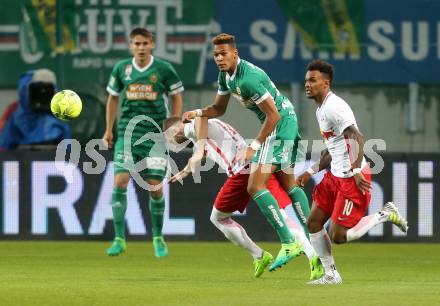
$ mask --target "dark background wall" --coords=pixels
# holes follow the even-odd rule
[[[97,165],[83,151],[78,166],[71,164],[67,169],[55,164],[55,152],[19,151],[0,155],[0,168],[2,180],[0,187],[0,234],[2,239],[111,239],[113,231],[112,227],[110,199],[113,181],[112,162],[108,162],[105,172],[98,174],[86,174],[84,168],[88,172]],[[387,201],[394,200],[408,220],[411,227],[407,236],[401,236],[398,230],[389,224],[375,228],[363,239],[369,241],[440,241],[440,194],[438,169],[440,161],[439,154],[382,154],[386,166],[381,173],[374,176],[373,198],[370,207],[370,212],[377,211]],[[182,185],[177,183],[165,188],[168,198],[165,219],[164,233],[175,240],[223,240],[222,236],[209,221],[209,217],[215,196],[226,178],[225,174],[219,174],[216,167],[209,171],[201,173],[200,183],[194,183],[193,178],[187,178]],[[129,207],[127,213],[127,219],[129,239],[146,239],[150,237],[150,223],[146,192],[134,183],[130,183],[128,190]],[[257,240],[276,240],[275,233],[264,219],[255,204],[251,201],[244,215],[237,215],[236,219],[246,228],[251,236]],[[181,168],[189,156],[189,152],[173,155],[173,159]],[[310,196],[313,184],[306,187],[306,193]],[[101,152],[110,161],[110,152]],[[92,161],[91,169],[85,163]]]

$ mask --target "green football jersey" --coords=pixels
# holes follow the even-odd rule
[[[218,83],[219,87],[217,93],[220,95],[231,94],[238,99],[241,104],[255,113],[261,122],[264,122],[265,118],[265,114],[259,109],[257,105],[266,99],[271,95],[275,103],[278,111],[281,117],[291,115],[295,115],[293,105],[285,96],[281,94],[265,72],[260,68],[242,59],[239,59],[236,69],[231,77],[227,72],[219,72]]]
[[[114,67],[106,90],[112,95],[119,96],[121,105],[121,116],[118,125],[118,138],[123,136],[129,122],[134,116],[143,115],[150,117],[158,126],[162,128],[162,122],[168,116],[169,112],[167,95],[177,94],[185,89],[178,75],[172,65],[167,62],[152,56],[149,64],[143,68],[139,68],[136,64],[134,58],[125,59],[117,63]],[[144,120],[136,125],[133,131],[132,142],[138,139],[148,132],[159,132],[152,122]]]

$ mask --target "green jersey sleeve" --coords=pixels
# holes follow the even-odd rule
[[[225,95],[230,93],[229,89],[227,88],[226,81],[226,74],[221,72],[220,71],[218,78],[218,89],[217,94],[220,95]]]
[[[242,85],[240,86],[241,92],[242,97],[246,100],[252,101],[256,104],[260,103],[270,96],[270,94],[262,82],[257,78],[251,78],[253,79],[248,79],[244,81]]]
[[[171,64],[167,64],[164,70],[164,81],[166,88],[167,94],[169,95],[173,95],[183,91],[184,89],[183,84],[181,80],[173,66]]]
[[[116,64],[113,69],[106,89],[108,93],[114,96],[119,96],[121,92],[123,89],[123,84],[120,78],[120,74],[119,72],[121,65]]]

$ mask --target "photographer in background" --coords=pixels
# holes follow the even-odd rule
[[[48,69],[39,69],[24,72],[20,78],[18,88],[18,101],[10,104],[0,119],[0,150],[12,150],[37,145],[57,145],[62,139],[71,138],[71,129],[69,125],[56,118],[51,114],[50,107],[50,102],[52,97],[56,91],[56,78],[54,73]]]

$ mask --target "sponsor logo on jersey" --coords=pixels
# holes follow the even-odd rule
[[[125,80],[131,80],[132,66],[133,65],[129,64],[125,66]]]
[[[157,100],[158,94],[160,93],[153,91],[153,85],[149,84],[129,84],[126,92],[126,96],[128,100],[146,100],[153,101]]]
[[[320,128],[320,132],[324,139],[325,138],[327,140],[335,136],[337,136],[335,132],[332,130],[328,131],[324,131],[321,129]]]

